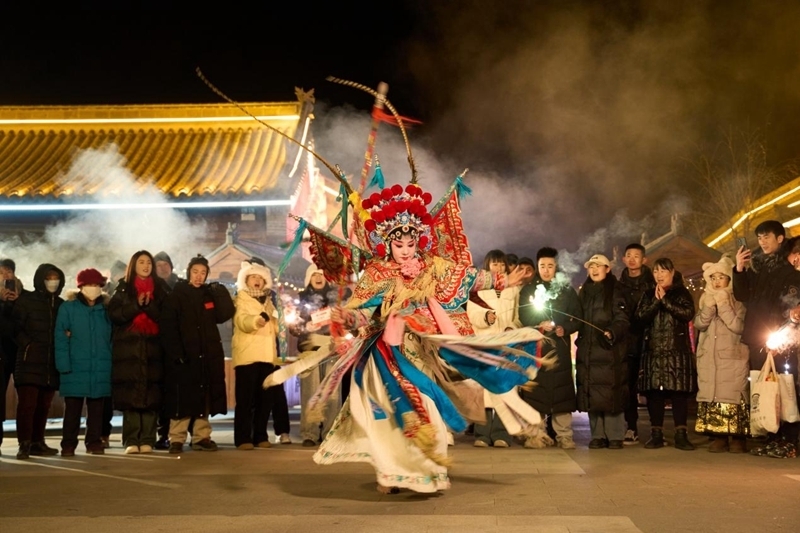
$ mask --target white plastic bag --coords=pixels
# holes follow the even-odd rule
[[[794,378],[792,374],[784,373],[779,375],[780,396],[781,406],[781,420],[787,422],[800,422],[800,412],[798,412],[798,406]]]
[[[772,354],[768,353],[766,360],[755,381],[751,383],[751,403],[750,414],[751,434],[756,437],[768,433],[777,433],[780,425],[781,411],[781,405],[780,388]]]

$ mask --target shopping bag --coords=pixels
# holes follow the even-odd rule
[[[757,377],[755,382],[751,382],[751,405],[750,414],[751,434],[756,437],[768,433],[777,433],[780,423],[781,408],[780,387],[775,369],[773,355],[769,353],[763,366]]]
[[[796,391],[793,374],[784,373],[779,375],[780,398],[781,406],[781,420],[787,422],[800,422],[800,412],[798,412],[798,407]]]

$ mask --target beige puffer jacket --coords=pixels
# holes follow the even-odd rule
[[[697,402],[739,403],[747,395],[747,380],[749,373],[749,357],[747,347],[739,341],[744,327],[745,305],[733,298],[731,283],[726,289],[714,290],[711,285],[711,274],[722,273],[730,277],[733,263],[726,255],[717,263],[707,263],[703,265],[706,288],[700,300],[699,310],[694,320],[695,329],[699,332],[697,354],[698,389]]]
[[[275,364],[281,364],[276,344],[277,326],[277,315],[269,297],[263,305],[256,299],[241,290],[237,295],[235,301],[236,311],[233,319],[234,327],[232,342],[232,354],[233,366],[245,365],[257,362],[263,362]],[[255,323],[263,311],[271,318],[265,325],[259,328]]]

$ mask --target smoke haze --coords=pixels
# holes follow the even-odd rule
[[[43,236],[34,242],[23,245],[19,238],[0,243],[0,256],[13,258],[17,265],[16,273],[26,288],[33,289],[33,276],[37,265],[50,262],[63,270],[67,279],[66,288],[74,287],[76,274],[84,268],[95,268],[108,275],[113,263],[119,260],[126,264],[135,251],[145,249],[154,254],[163,250],[169,254],[177,271],[197,252],[197,243],[205,231],[205,224],[191,223],[186,215],[172,209],[121,209],[76,212],[61,223],[47,227]],[[95,150],[89,149],[76,154],[71,167],[58,178],[61,184],[75,186],[83,181],[92,185],[92,196],[85,199],[86,203],[165,203],[166,199],[150,180],[139,180],[125,168],[125,161],[114,144]]]

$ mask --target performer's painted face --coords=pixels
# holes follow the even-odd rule
[[[409,235],[404,235],[399,239],[395,239],[391,240],[391,255],[394,261],[400,264],[407,262],[415,256],[417,249],[417,241]]]

